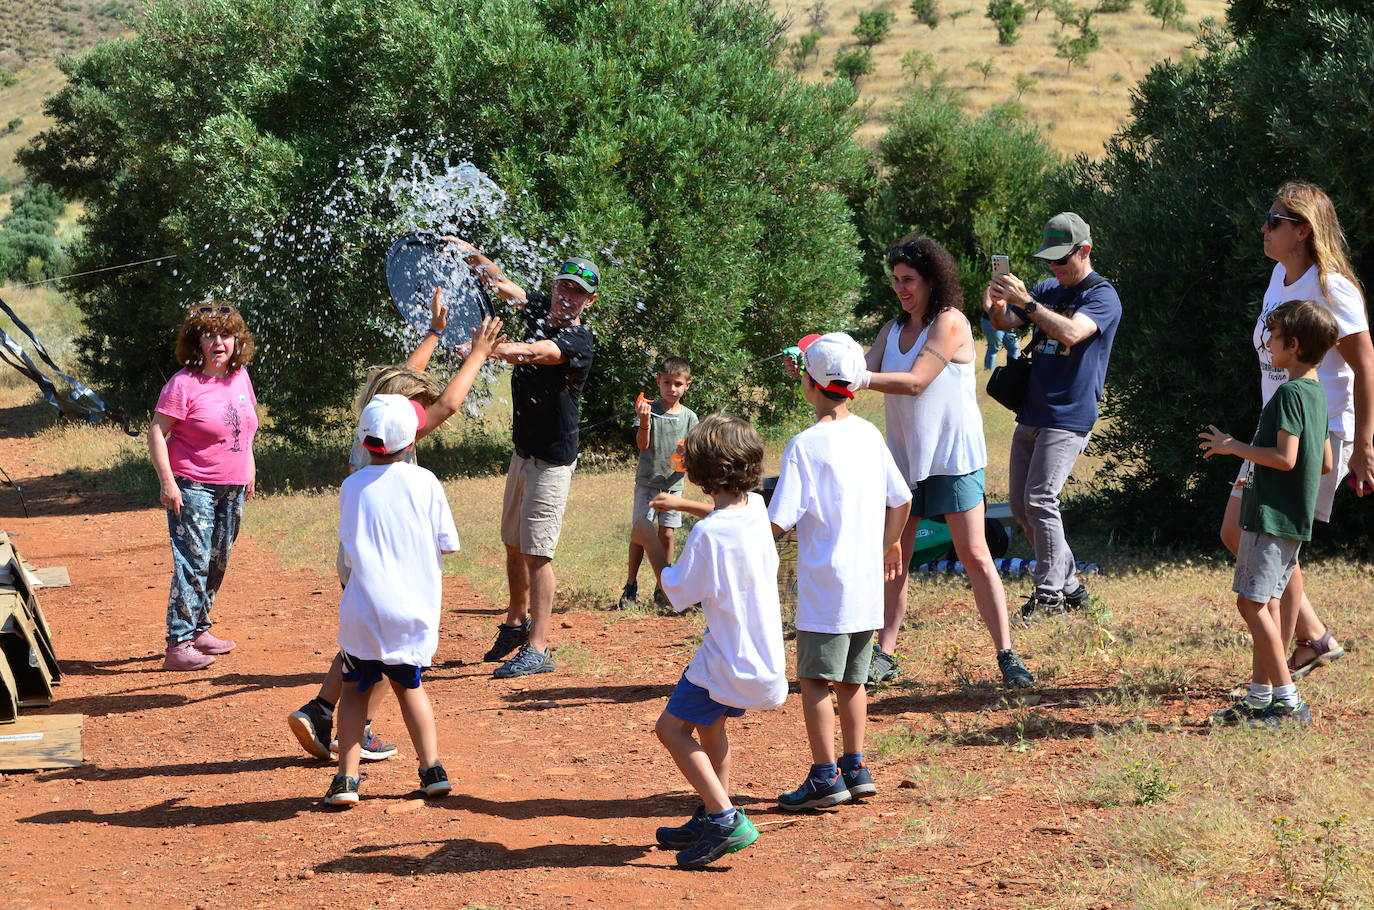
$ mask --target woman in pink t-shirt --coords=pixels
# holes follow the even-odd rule
[[[211,635],[209,614],[225,572],[242,514],[243,499],[253,496],[256,470],[252,445],[258,425],[255,395],[245,367],[254,354],[254,338],[236,308],[216,301],[191,309],[178,333],[175,350],[178,361],[186,365],[163,386],[148,434],[149,454],[160,485],[160,501],[167,510],[174,566],[167,612],[167,643],[164,670],[199,670],[234,648],[236,643]]]

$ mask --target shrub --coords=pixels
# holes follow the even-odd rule
[[[910,8],[917,21],[933,30],[939,25],[940,13],[938,0],[911,0]]]
[[[1104,13],[1122,13],[1130,11],[1133,4],[1133,0],[1099,0],[1096,11]]]
[[[889,9],[884,6],[858,13],[858,22],[853,31],[856,40],[861,47],[870,48],[880,43],[888,36],[895,21],[895,14]]]
[[[148,3],[137,35],[101,44],[65,66],[69,82],[46,105],[55,122],[22,155],[28,171],[87,204],[86,231],[77,252],[79,270],[177,250],[177,268],[102,273],[71,286],[91,328],[79,341],[86,375],[113,391],[105,400],[145,409],[174,365],[169,345],[186,303],[228,284],[261,342],[253,376],[280,429],[311,425],[348,400],[365,364],[399,360],[405,349],[378,275],[386,245],[364,233],[365,219],[395,219],[382,192],[358,201],[369,208],[328,223],[321,209],[324,190],[380,140],[393,136],[400,150],[438,166],[449,149],[489,173],[514,199],[521,231],[546,244],[546,258],[600,250],[605,279],[596,308],[597,357],[586,393],[586,421],[618,419],[650,374],[654,349],[670,350],[707,367],[693,393],[705,412],[725,406],[764,418],[795,403],[795,385],[778,371],[753,370],[749,401],[737,394],[743,367],[817,324],[842,324],[858,281],[855,238],[843,190],[863,179],[864,156],[852,143],[854,87],[837,80],[810,85],[774,66],[782,28],[763,3],[675,0],[636,6],[632,17],[621,0],[475,0],[458,8],[425,0],[209,0]],[[305,277],[288,249],[250,251],[254,229],[287,231],[297,216],[329,229],[332,244]],[[514,259],[512,274],[527,286],[544,286],[549,262]],[[502,259],[501,233],[479,224],[471,239]]]
[[[837,51],[833,63],[834,75],[856,83],[860,77],[873,73],[874,65],[871,51],[867,48],[857,47],[845,47]]]
[[[800,35],[788,49],[789,56],[794,70],[800,72],[805,69],[808,59],[819,54],[818,43],[822,35],[817,30]]]
[[[1161,30],[1171,25],[1181,28],[1183,16],[1186,15],[1187,9],[1183,0],[1145,0],[1145,7],[1151,16],[1161,20]]]
[[[1025,18],[1027,10],[1026,6],[1017,0],[989,0],[986,11],[986,17],[994,22],[997,28],[999,44],[1008,45],[1015,43],[1018,37],[1018,31]]]

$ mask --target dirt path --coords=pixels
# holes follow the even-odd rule
[[[1080,758],[1091,742],[1071,736],[1038,741],[1032,754],[1015,756],[1018,774],[999,773],[1013,760],[1004,744],[958,746],[940,757],[952,771],[986,774],[987,788],[938,802],[898,785],[913,759],[871,762],[881,791],[868,802],[796,818],[773,809],[775,794],[794,785],[808,762],[797,695],[778,711],[752,713],[732,730],[738,797],[765,834],[755,846],[699,874],[676,870],[671,853],[651,849],[654,826],[678,822],[696,803],[650,729],[691,649],[683,619],[584,612],[557,615],[556,639],[581,656],[558,673],[515,682],[493,680],[482,662],[502,592],[476,592],[454,579],[446,584],[444,629],[429,685],[454,794],[443,802],[417,800],[415,766],[407,756],[367,766],[361,806],[342,815],[316,806],[332,770],[302,753],[286,729],[285,715],[311,696],[334,648],[336,585],[324,574],[283,568],[244,531],[218,605],[216,632],[238,640],[240,648],[200,673],[168,673],[159,668],[169,560],[163,513],[50,475],[26,438],[0,438],[0,463],[24,486],[32,516],[24,519],[13,489],[0,486],[0,525],[35,565],[68,567],[73,586],[40,592],[66,676],[51,712],[85,714],[85,766],[71,771],[0,775],[0,883],[7,907],[417,907],[674,906],[700,902],[762,906],[1016,907],[1032,904],[1048,876],[1046,860],[1068,849],[1087,820],[1060,805],[1046,772]],[[938,716],[990,707],[896,688],[874,698],[870,736],[899,724],[936,730]],[[378,728],[409,751],[394,703],[378,719]]]

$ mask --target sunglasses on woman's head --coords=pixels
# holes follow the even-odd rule
[[[207,306],[197,307],[196,312],[203,315],[212,315],[227,316],[234,312],[233,307],[227,306]]]
[[[1303,223],[1303,219],[1279,213],[1272,211],[1266,213],[1264,223],[1264,227],[1271,231],[1276,229],[1279,225],[1280,220],[1284,220],[1296,223]]]

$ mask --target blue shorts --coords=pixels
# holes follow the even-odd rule
[[[984,501],[984,471],[980,469],[963,475],[933,475],[918,483],[912,489],[913,498],[910,513],[912,517],[927,518],[966,512]]]
[[[342,679],[347,682],[356,683],[360,692],[365,692],[384,677],[407,689],[418,689],[421,684],[422,667],[403,664],[387,664],[377,660],[364,660],[340,651],[342,666]]]
[[[707,690],[689,681],[684,672],[671,694],[665,709],[667,713],[685,722],[704,727],[711,727],[723,717],[742,717],[745,713],[744,709],[724,705],[712,699]]]

